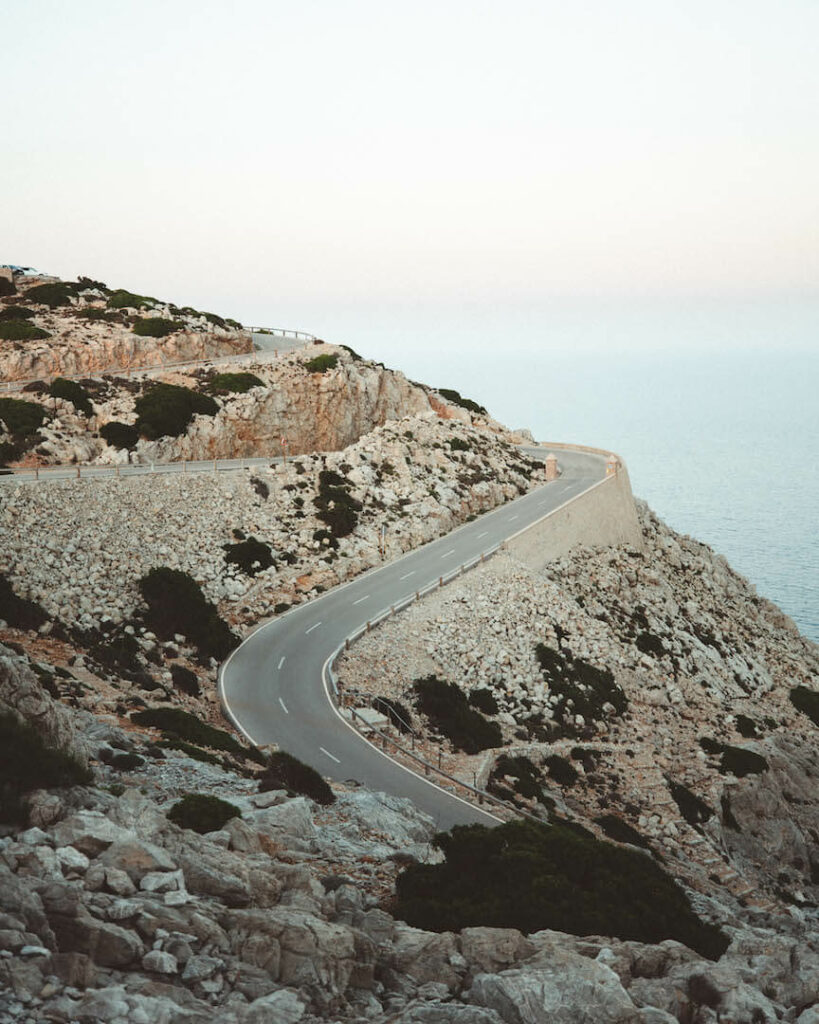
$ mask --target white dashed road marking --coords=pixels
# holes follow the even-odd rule
[[[305,632],[305,635],[309,634],[311,631],[317,628],[322,624],[321,622],[317,622],[312,626],[308,628]]]
[[[477,539],[480,539],[488,535],[488,531],[484,531],[477,536]]]
[[[289,714],[289,711],[281,697],[280,696],[279,701],[279,702],[282,708],[286,714]]]
[[[448,557],[453,554],[455,553],[455,549],[451,549],[451,550],[447,552],[440,556],[441,558],[442,559]]]
[[[369,595],[366,595],[362,597],[353,602],[354,605],[361,603],[369,598]]]
[[[282,656],[278,664],[278,670],[281,670],[282,667],[285,662],[286,658],[286,656]]]
[[[401,581],[408,579],[411,576],[415,574],[415,571],[413,570],[402,576],[400,578]]]
[[[340,759],[339,759],[332,754],[323,747],[318,748],[327,756],[337,763],[340,763]]]

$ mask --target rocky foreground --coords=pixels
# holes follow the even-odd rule
[[[819,997],[819,934],[808,911],[765,917],[706,900],[701,911],[720,921],[732,944],[716,965],[671,940],[654,945],[545,931],[525,936],[511,929],[467,928],[457,934],[423,932],[392,918],[384,895],[400,864],[429,857],[432,823],[405,801],[360,791],[341,792],[331,808],[278,791],[260,793],[248,778],[159,747],[151,735],[61,706],[46,693],[25,658],[0,647],[0,706],[35,722],[39,732],[94,768],[92,784],[31,794],[29,826],[0,839],[0,1020],[33,1024],[45,1021],[282,1024],[323,1020],[440,1024],[490,1024],[532,1022],[796,1021],[815,1024]],[[181,793],[218,791],[242,812],[217,831],[203,835],[174,825],[166,814]]]

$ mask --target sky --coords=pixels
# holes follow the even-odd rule
[[[324,0],[139,0],[28,0],[4,6],[0,36],[0,81],[4,86],[0,172],[0,262],[26,264],[70,279],[78,274],[254,322],[316,330],[377,330],[390,323],[442,323],[492,312],[630,302],[815,301],[819,298],[819,60],[819,5],[813,0],[589,0],[585,2]]]

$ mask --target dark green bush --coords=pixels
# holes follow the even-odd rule
[[[349,346],[345,344],[340,344],[339,347],[343,349],[350,355],[351,359],[355,362],[363,361],[362,357],[354,350]]]
[[[321,805],[329,805],[335,802],[335,795],[325,779],[315,770],[284,751],[277,751],[270,755],[267,765],[261,777],[259,788],[260,792],[283,789],[291,793],[305,795]]]
[[[0,276],[0,297],[5,297],[15,295],[17,291],[15,282],[4,276]]]
[[[719,771],[724,774],[731,773],[738,777],[743,777],[749,774],[759,774],[769,769],[768,761],[761,755],[747,749],[725,745],[722,751],[722,756]]]
[[[198,679],[195,673],[186,667],[178,664],[172,664],[170,667],[173,685],[179,691],[195,697],[200,696],[200,688]]]
[[[100,428],[100,434],[107,444],[116,449],[131,449],[135,448],[139,439],[139,432],[135,426],[115,421],[111,421]]]
[[[307,361],[304,365],[306,370],[311,373],[324,373],[331,369],[335,368],[338,362],[338,355],[334,353],[325,353]]]
[[[412,723],[412,717],[410,712],[400,701],[393,699],[381,697],[375,697],[372,701],[372,707],[386,715],[391,724],[402,734],[406,734],[411,731]]]
[[[541,773],[529,758],[524,756],[513,757],[506,755],[500,755],[496,760],[490,779],[489,791],[501,796],[505,795],[501,790],[500,780],[505,777],[510,777],[514,779],[514,792],[527,799],[535,799],[544,803]]]
[[[657,658],[661,658],[666,654],[666,650],[660,638],[645,630],[636,637],[635,644],[640,651]]]
[[[87,415],[93,415],[93,408],[87,391],[77,382],[63,378],[57,378],[50,384],[49,394],[55,397],[68,400],[79,410]]]
[[[548,769],[550,775],[559,785],[567,787],[573,786],[579,776],[577,771],[568,760],[556,754],[548,756],[545,760],[545,764]]]
[[[43,407],[37,403],[11,398],[0,398],[0,419],[9,433],[24,435],[31,434],[41,427],[46,417],[46,413]]]
[[[221,373],[215,375],[209,382],[208,387],[212,390],[220,390],[235,393],[245,393],[254,387],[264,386],[264,382],[253,373]]]
[[[253,576],[275,564],[270,547],[265,543],[258,541],[252,536],[238,543],[224,545],[226,562],[237,565],[246,575]]]
[[[215,607],[206,600],[195,580],[183,572],[166,567],[156,567],[139,581],[139,588],[148,608],[145,618],[146,623],[153,632],[162,639],[169,640],[177,633],[184,635],[196,646],[201,657],[223,660],[238,643],[239,639],[219,616]]]
[[[20,320],[11,319],[0,322],[0,339],[10,341],[38,340],[48,338],[51,336],[49,332],[30,323],[26,320]]]
[[[439,394],[451,403],[459,406],[473,413],[486,415],[487,411],[484,407],[473,401],[462,396],[455,390],[443,388],[437,388]]]
[[[66,282],[55,282],[36,285],[28,289],[25,293],[25,301],[47,305],[52,308],[70,304],[70,297],[76,293],[76,286]]]
[[[413,685],[419,710],[426,716],[434,727],[450,740],[454,747],[472,755],[484,749],[501,746],[503,741],[500,726],[495,722],[488,721],[478,712],[469,707],[464,693],[456,685],[432,676],[416,680]]]
[[[671,794],[682,816],[689,824],[694,825],[702,824],[711,818],[714,813],[713,809],[704,801],[682,784],[667,779]]]
[[[25,630],[36,630],[48,620],[46,612],[37,602],[22,598],[15,594],[9,582],[5,576],[0,573],[0,619],[4,620],[10,627]]]
[[[457,437],[453,437],[448,441],[450,448],[454,451],[460,451],[465,452],[472,451],[472,446],[468,442]]]
[[[164,436],[180,436],[185,433],[195,414],[215,415],[219,407],[213,398],[184,387],[163,383],[154,385],[136,400],[135,405],[137,415],[136,428],[141,436],[151,440]]]
[[[621,818],[613,814],[606,814],[595,819],[596,823],[600,826],[606,836],[615,841],[649,849],[649,843],[645,837]]]
[[[27,793],[43,788],[53,788],[87,784],[92,780],[91,772],[66,752],[49,748],[29,724],[20,722],[12,713],[0,712],[0,821],[4,824],[24,824],[27,820],[27,811],[24,798]]]
[[[17,321],[26,321],[32,319],[36,314],[34,310],[16,304],[0,308],[0,321],[16,320]]]
[[[566,652],[553,649],[540,643],[536,647],[536,655],[551,692],[560,699],[554,709],[554,720],[559,723],[565,735],[573,735],[577,732],[574,722],[574,715],[582,715],[588,725],[607,718],[603,705],[610,704],[614,710],[608,714],[621,715],[627,710],[628,702],[622,689],[616,683],[610,669],[601,669],[582,659]]]
[[[745,738],[751,739],[755,738],[759,735],[759,731],[755,722],[750,718],[742,714],[737,714],[736,719],[736,723],[737,731]]]
[[[190,829],[200,834],[221,830],[231,818],[241,817],[241,810],[234,805],[212,795],[200,794],[187,794],[170,809],[167,815],[168,819],[182,828]]]
[[[144,759],[135,753],[131,752],[123,752],[112,755],[109,765],[119,771],[131,771],[141,766],[145,763]]]
[[[313,503],[317,509],[317,517],[328,525],[334,537],[338,538],[349,535],[354,530],[358,520],[358,514],[363,507],[361,502],[354,498],[349,492],[351,485],[349,481],[332,470],[322,470],[319,475],[319,492]]]
[[[456,931],[473,926],[515,928],[527,934],[547,928],[578,935],[606,935],[653,944],[672,938],[715,960],[727,949],[728,939],[716,928],[697,919],[683,891],[647,854],[596,839],[583,830],[573,830],[562,823],[547,826],[528,821],[514,821],[490,829],[482,826],[461,826],[434,838],[446,857],[444,864],[411,866],[398,877],[396,916],[419,928],[436,931]]]
[[[499,707],[496,699],[492,691],[488,688],[475,688],[469,693],[468,702],[473,707],[487,715],[494,715],[498,713]]]
[[[204,722],[198,717],[179,708],[160,706],[131,713],[131,720],[137,724],[153,727],[180,739],[204,747],[224,751],[241,756],[247,756],[247,751],[231,735]]]
[[[792,689],[789,694],[790,701],[795,708],[809,717],[813,724],[819,726],[819,693],[804,686],[800,685]]]
[[[724,745],[711,737],[701,737],[699,743],[703,751],[711,755],[716,755],[721,753],[724,748]]]
[[[185,325],[180,322],[160,317],[148,317],[146,318],[138,318],[134,323],[132,329],[134,334],[144,337],[161,338],[183,329]]]
[[[151,297],[138,295],[123,289],[116,289],[108,298],[108,306],[112,309],[134,308],[136,309],[149,308],[157,304],[157,300]]]

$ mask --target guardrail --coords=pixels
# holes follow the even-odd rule
[[[186,460],[170,462],[153,462],[146,464],[84,465],[80,464],[24,468],[0,469],[0,486],[6,481],[16,480],[21,482],[107,478],[119,478],[144,475],[240,471],[258,466],[267,466],[283,462],[283,456],[206,460]]]
[[[165,361],[159,352],[159,363],[140,365],[111,366],[96,370],[79,373],[57,373],[10,381],[0,381],[0,391],[18,391],[33,383],[49,382],[59,377],[65,379],[74,380],[115,375],[127,377],[138,375],[150,376],[167,370],[208,365],[227,365],[249,361],[260,363],[274,362],[278,357],[278,350],[271,351],[251,349],[247,352],[220,356],[216,355],[200,359]],[[288,339],[303,340],[307,343],[319,341],[316,337],[306,332],[285,329],[252,327],[243,329],[241,333],[250,335],[257,334]]]

